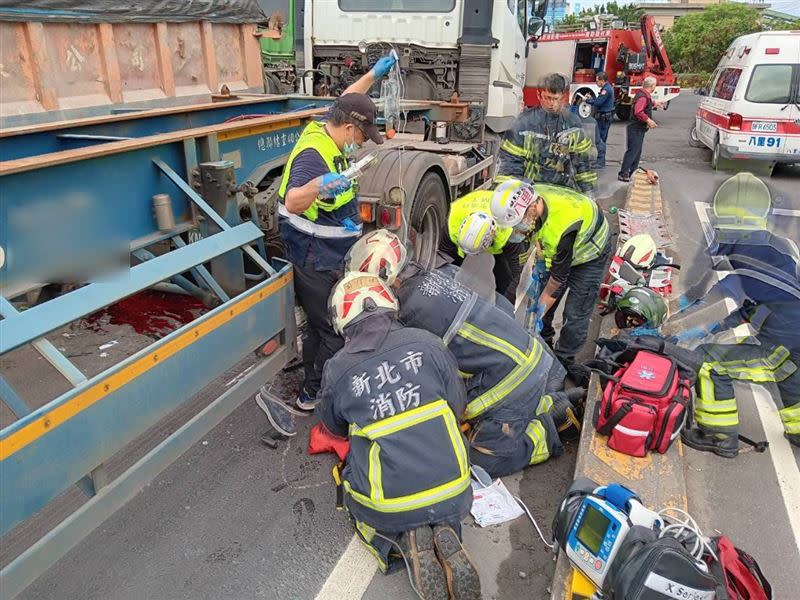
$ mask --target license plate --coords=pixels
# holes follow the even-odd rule
[[[777,122],[754,121],[752,123],[751,130],[754,132],[777,132]]]

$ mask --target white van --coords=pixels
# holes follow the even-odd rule
[[[751,34],[739,37],[732,42],[712,76],[710,89],[698,108],[690,142],[697,146],[704,145],[712,150],[712,168],[717,168],[720,158],[735,159],[752,159],[773,163],[800,163],[800,44],[800,31],[777,31]]]

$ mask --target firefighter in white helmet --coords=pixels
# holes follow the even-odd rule
[[[443,249],[459,262],[466,254],[476,254],[485,251],[495,256],[494,273],[497,292],[503,295],[513,303],[521,271],[528,254],[528,233],[532,227],[533,215],[529,208],[534,202],[536,195],[533,186],[524,181],[508,178],[496,180],[495,188],[490,190],[476,190],[458,199],[451,204],[448,220],[448,231],[449,243],[445,241]]]
[[[459,377],[455,359],[438,338],[426,331],[402,326],[397,320],[398,304],[393,292],[378,276],[357,272],[347,274],[335,287],[328,304],[334,329],[344,337],[344,346],[324,366],[319,409],[323,425],[335,435],[350,438],[350,451],[340,479],[346,508],[355,521],[357,532],[378,559],[384,573],[399,555],[394,549],[399,546],[414,568],[410,570],[415,586],[426,599],[480,599],[480,578],[460,543],[460,522],[471,506],[470,470],[465,438],[458,427],[466,402],[465,388]],[[381,271],[380,261],[368,265]]]
[[[466,381],[468,401],[463,420],[469,425],[470,459],[495,477],[506,475],[561,454],[563,449],[557,429],[580,425],[577,409],[572,404],[583,396],[583,390],[562,392],[565,371],[538,336],[531,334],[511,316],[437,270],[425,271],[402,252],[396,252],[400,242],[395,235],[388,232],[369,233],[352,247],[345,260],[345,270],[363,269],[382,276],[396,291],[400,304],[400,319],[405,325],[427,330],[440,337],[455,356],[459,370]]]

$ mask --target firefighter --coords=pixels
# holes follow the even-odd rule
[[[485,251],[495,256],[494,271],[496,290],[513,304],[516,298],[517,286],[523,266],[528,256],[529,243],[527,238],[528,228],[524,221],[527,210],[535,197],[534,187],[525,182],[507,177],[500,177],[495,180],[495,188],[491,190],[476,190],[452,202],[448,217],[448,236],[442,247],[459,263],[466,254],[475,254]]]
[[[581,120],[566,107],[564,98],[569,86],[568,78],[558,73],[551,73],[544,77],[539,94],[540,107],[524,110],[506,133],[499,152],[499,174],[521,178],[523,177],[536,183],[540,182],[565,186],[593,196],[598,176],[591,166],[593,141],[583,132]]]
[[[703,355],[703,363],[698,374],[695,419],[697,426],[682,433],[684,441],[689,447],[731,458],[738,455],[739,439],[752,443],[739,435],[739,417],[733,381],[738,380],[768,384],[778,405],[786,436],[792,444],[800,446],[800,338],[800,256],[796,243],[767,231],[763,198],[725,198],[718,193],[714,203],[716,240],[709,250],[716,259],[715,269],[727,271],[727,275],[707,292],[702,281],[680,299],[680,304],[692,314],[710,304],[714,308],[727,306],[725,301],[733,300],[736,308],[719,321],[683,331],[676,337],[683,342],[701,340],[710,334],[721,332],[746,323],[756,332],[754,337],[735,344],[704,343],[697,348]],[[738,193],[748,188],[747,180],[756,179],[747,172],[731,178]],[[747,210],[748,202],[754,210]]]
[[[587,99],[586,102],[593,107],[595,119],[597,123],[596,139],[597,155],[595,165],[596,170],[605,168],[605,160],[608,134],[612,122],[615,109],[614,90],[605,72],[601,71],[596,74],[596,84],[600,89],[596,97]]]
[[[543,339],[553,347],[556,356],[566,368],[575,382],[581,384],[589,377],[586,369],[575,363],[575,357],[584,345],[591,315],[597,301],[599,290],[611,252],[610,233],[608,223],[599,207],[591,198],[564,187],[538,185],[536,202],[532,205],[534,235],[533,240],[539,245],[547,272],[546,283],[535,301],[535,311]],[[557,308],[567,290],[569,290],[563,313],[563,322],[556,345],[552,346],[555,333],[552,323]]]
[[[463,418],[469,429],[470,459],[494,477],[500,477],[545,461],[564,452],[557,429],[580,425],[573,402],[582,397],[582,390],[562,391],[565,371],[536,335],[532,335],[510,316],[438,271],[426,271],[410,260],[405,247],[395,235],[384,231],[377,231],[367,235],[354,245],[346,260],[346,269],[356,268],[379,275],[395,288],[400,305],[400,319],[405,325],[427,330],[441,338],[456,358],[460,374],[466,381],[468,401]]]
[[[460,523],[471,507],[470,468],[465,439],[458,425],[467,401],[454,358],[438,338],[426,331],[401,326],[397,321],[398,302],[391,290],[378,276],[362,273],[349,273],[337,284],[329,301],[333,328],[345,338],[344,346],[326,363],[320,392],[322,424],[334,435],[351,439],[346,466],[337,475],[343,489],[345,506],[356,524],[357,533],[376,557],[383,573],[389,569],[397,546],[404,552],[416,590],[426,599],[480,599],[479,577],[460,542]]]
[[[341,172],[349,167],[349,158],[368,140],[380,145],[383,140],[375,124],[377,113],[375,105],[366,93],[375,81],[386,75],[395,63],[394,56],[385,56],[378,60],[373,69],[349,87],[332,105],[325,122],[312,122],[307,125],[289,156],[279,190],[279,225],[287,259],[293,264],[295,293],[307,317],[307,328],[303,336],[304,381],[296,403],[300,409],[309,411],[314,409],[324,363],[342,346],[342,340],[332,329],[328,319],[326,302],[341,273],[343,256],[361,234],[362,227],[356,201],[357,191]]]

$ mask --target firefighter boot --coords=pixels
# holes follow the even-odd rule
[[[430,526],[425,525],[403,533],[399,540],[399,544],[405,555],[414,585],[421,596],[426,600],[448,600],[447,584],[442,567],[437,559],[434,548],[434,539],[433,531]]]
[[[451,600],[478,600],[482,598],[479,576],[474,566],[471,562],[456,533],[453,528],[447,525],[436,525],[433,530],[436,554],[443,568],[445,574],[448,593]]]
[[[735,458],[738,454],[739,450],[738,437],[732,434],[707,432],[697,427],[689,429],[684,429],[681,435],[684,444],[691,448],[701,451],[712,452],[720,456],[727,458]]]
[[[572,388],[565,391],[552,393],[553,404],[550,413],[554,423],[556,426],[562,439],[577,439],[581,428],[582,420],[582,401],[585,395],[586,390],[582,388]]]

